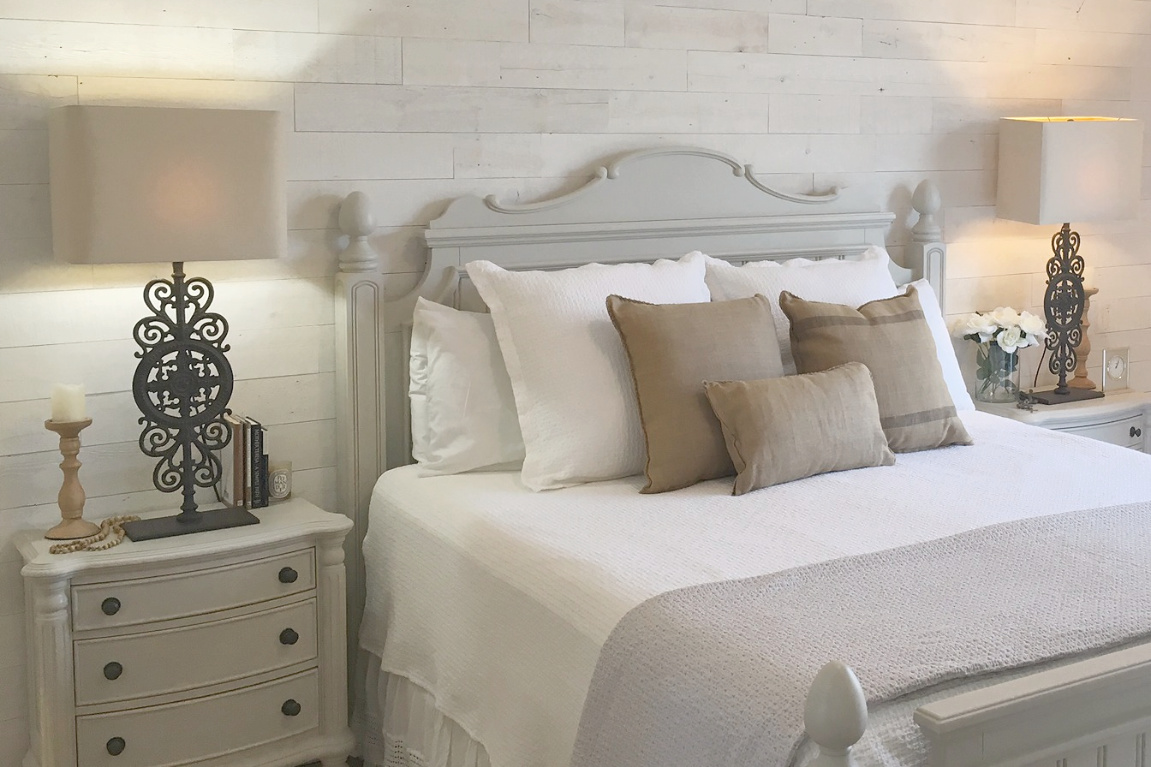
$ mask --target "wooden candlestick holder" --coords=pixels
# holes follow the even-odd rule
[[[45,534],[45,538],[56,540],[67,540],[83,538],[99,532],[99,526],[82,518],[86,496],[78,477],[79,470],[82,464],[77,457],[81,446],[79,433],[93,422],[89,417],[80,421],[61,422],[49,420],[45,422],[45,428],[59,434],[59,449],[64,458],[60,465],[64,478],[58,497],[58,502],[61,513],[62,521]]]

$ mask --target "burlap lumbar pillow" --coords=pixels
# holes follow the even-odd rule
[[[642,492],[655,493],[683,488],[703,480],[732,475],[734,469],[719,425],[704,395],[703,382],[707,379],[756,379],[782,376],[783,369],[768,299],[760,296],[726,302],[653,305],[612,295],[607,300],[608,311],[626,349],[635,386],[647,452],[645,471],[648,481]]]
[[[971,438],[957,414],[938,361],[935,344],[914,287],[909,287],[906,294],[865,304],[857,309],[842,305],[806,301],[787,292],[780,293],[780,306],[791,321],[792,350],[799,373],[816,372],[852,361],[862,362],[871,371],[883,429],[894,452],[908,452],[958,444],[971,444]]]
[[[896,462],[880,424],[879,410],[870,374],[864,365],[853,362],[822,372],[766,380],[705,382],[705,392],[721,426],[737,475],[732,494],[739,495],[758,489],[823,473],[859,468],[890,465]]]

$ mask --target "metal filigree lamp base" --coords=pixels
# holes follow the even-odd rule
[[[217,452],[228,444],[232,434],[223,420],[233,388],[233,374],[225,355],[228,324],[220,314],[208,311],[215,293],[211,283],[201,278],[186,279],[182,263],[174,263],[172,280],[159,279],[149,282],[144,291],[144,301],[152,313],[136,324],[133,335],[141,349],[133,383],[134,398],[141,411],[143,429],[138,443],[145,455],[159,460],[153,472],[153,484],[163,492],[182,491],[181,513],[172,517],[142,520],[123,525],[127,535],[133,542],[259,523],[258,517],[243,508],[227,508],[199,512],[194,497],[196,488],[212,488],[220,480],[221,466]]]
[[[1079,254],[1080,234],[1070,231],[1070,223],[1065,223],[1052,239],[1052,256],[1046,265],[1047,285],[1044,300],[1044,310],[1048,333],[1046,347],[1050,354],[1048,369],[1059,378],[1054,390],[1035,393],[1030,395],[1038,404],[1053,405],[1100,398],[1104,393],[1091,389],[1069,388],[1067,378],[1075,373],[1078,361],[1076,351],[1083,338],[1082,320],[1087,298],[1083,281],[1085,262]]]

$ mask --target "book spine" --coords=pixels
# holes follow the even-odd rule
[[[252,479],[253,475],[250,456],[252,424],[252,420],[245,417],[242,430],[243,436],[243,456],[241,461],[243,478],[243,490],[242,499],[244,508],[248,509],[252,508]]]
[[[221,471],[219,487],[220,500],[229,506],[243,506],[243,458],[244,454],[243,435],[243,424],[239,419],[230,413],[225,413],[223,419],[229,431],[230,437],[229,443],[220,451]]]
[[[251,484],[251,508],[261,508],[267,505],[266,492],[266,478],[263,445],[263,427],[259,422],[250,419],[251,423],[250,434],[250,462],[252,479]]]

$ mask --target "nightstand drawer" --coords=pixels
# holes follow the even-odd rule
[[[319,721],[318,673],[314,670],[283,679],[225,694],[195,699],[175,704],[76,718],[78,767],[165,767],[229,754],[316,728]]]
[[[1143,415],[1136,415],[1124,419],[1110,422],[1066,429],[1061,430],[1066,432],[1121,446],[1141,448],[1144,443],[1142,431],[1145,427]]]
[[[314,550],[310,548],[287,554],[209,570],[204,569],[112,583],[77,586],[72,589],[73,629],[79,631],[145,623],[217,611],[310,590],[315,587]]]
[[[187,690],[236,679],[310,660],[316,657],[316,602],[311,600],[240,617],[182,628],[75,642],[75,685],[77,705],[110,702]]]

